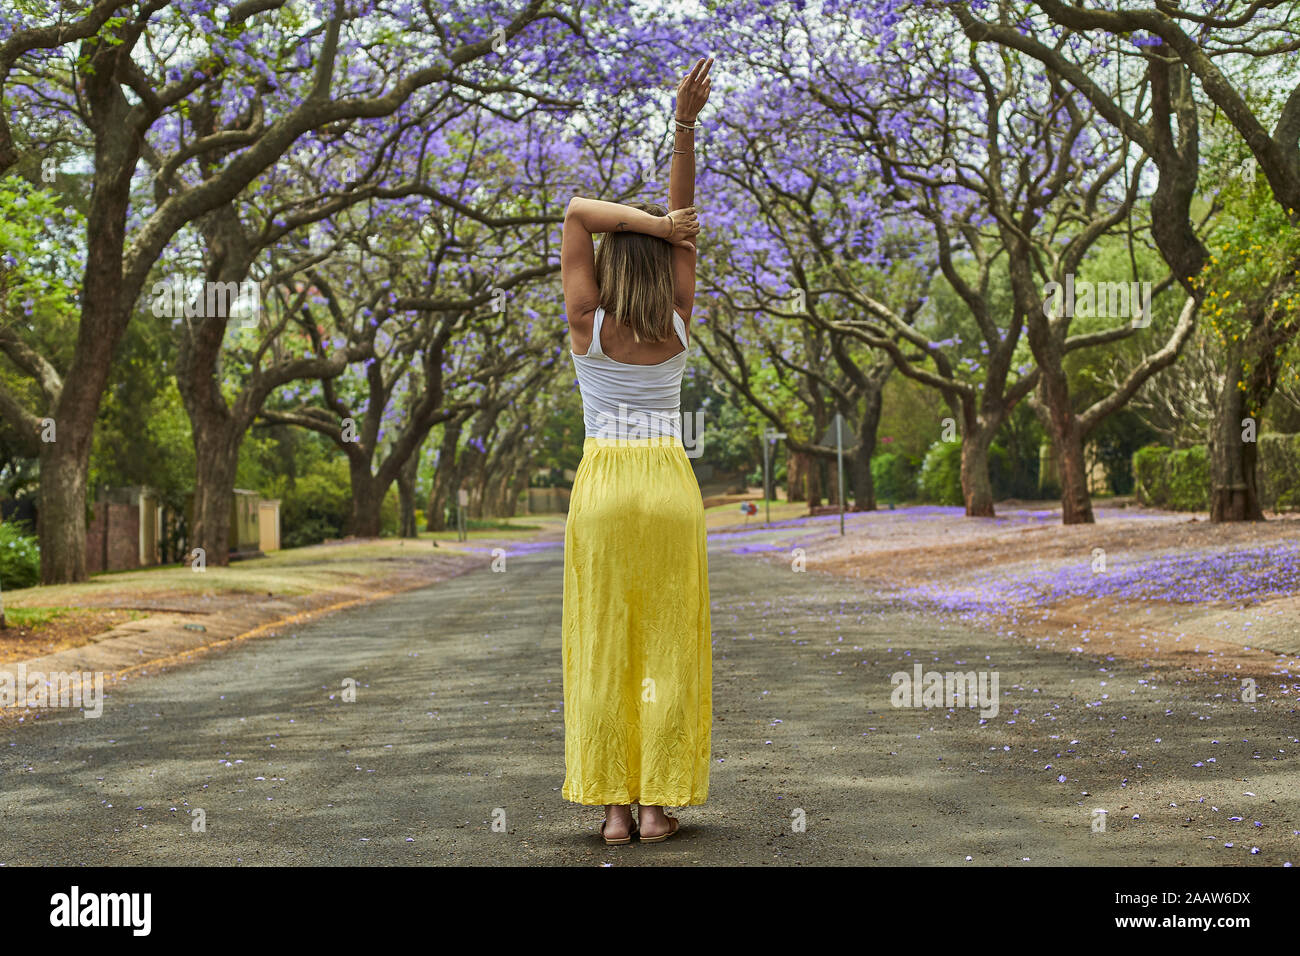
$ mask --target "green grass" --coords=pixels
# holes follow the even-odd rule
[[[46,626],[61,618],[80,615],[99,614],[107,610],[114,610],[129,620],[135,620],[144,617],[144,613],[133,609],[87,608],[68,606],[33,606],[31,607],[6,607],[5,612],[5,623],[8,628],[37,628]]]
[[[67,607],[30,607],[26,608],[8,608],[5,613],[5,617],[7,626],[25,628],[36,627],[45,625],[60,617],[72,612],[75,608]]]
[[[493,530],[512,531],[523,530],[527,531],[540,530],[541,525],[515,524],[512,519],[466,519],[467,530],[473,531],[486,530]]]
[[[456,552],[456,531],[424,533],[415,539],[387,538],[306,546],[274,552],[264,557],[237,561],[224,568],[210,564],[199,574],[188,563],[117,571],[93,576],[89,582],[81,584],[38,586],[5,593],[5,603],[10,609],[78,604],[87,596],[136,589],[144,592],[277,594],[282,595],[328,591],[361,578],[381,581],[392,573],[393,561],[422,561],[426,555],[436,556],[435,540],[449,552]],[[500,539],[504,534],[527,539],[537,530],[564,525],[561,516],[534,516],[535,525],[496,520],[494,528],[469,530],[469,541]]]
[[[513,523],[514,519],[468,519],[466,531],[468,540],[500,538],[503,533],[511,534],[518,533],[523,537],[531,536],[534,532],[552,529],[557,526],[563,527],[565,516],[562,512],[553,514],[529,515],[529,521],[537,523]],[[454,527],[445,531],[433,532],[421,531],[417,540],[422,543],[434,541],[455,543],[458,539],[458,533]]]

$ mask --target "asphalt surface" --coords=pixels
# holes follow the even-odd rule
[[[1300,780],[1295,702],[1269,697],[1243,704],[1231,686],[1184,685],[1137,668],[878,603],[857,582],[732,554],[722,538],[710,543],[714,635],[715,717],[710,801],[681,811],[682,833],[665,844],[606,848],[596,834],[602,811],[562,801],[563,741],[560,636],[562,553],[559,547],[509,555],[504,573],[484,569],[271,636],[236,643],[193,662],[111,687],[98,720],[64,709],[0,727],[0,865],[338,865],[749,864],[1129,865],[1166,864],[1280,865],[1300,858]],[[892,673],[925,670],[999,673],[999,713],[985,721],[974,710],[891,706]],[[1105,809],[1106,830],[1094,832],[1097,809]],[[346,700],[345,681],[355,681],[355,701]]]

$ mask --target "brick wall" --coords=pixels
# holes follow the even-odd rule
[[[92,574],[107,570],[119,570],[139,567],[139,510],[137,505],[99,502],[94,506],[94,516],[87,529],[87,571]],[[107,552],[107,564],[105,564],[105,523],[108,531]]]
[[[529,514],[554,513],[558,512],[567,513],[569,506],[570,490],[562,488],[548,487],[550,488],[529,488],[527,496],[527,508]]]

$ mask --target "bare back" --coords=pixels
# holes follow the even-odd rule
[[[674,333],[662,342],[635,341],[630,329],[607,315],[601,329],[601,351],[612,360],[625,364],[636,365],[652,365],[660,363],[682,352],[685,348]],[[595,309],[570,324],[571,349],[578,354],[586,354],[590,348]]]

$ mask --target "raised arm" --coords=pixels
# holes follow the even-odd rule
[[[676,105],[674,146],[669,182],[670,209],[694,208],[695,183],[694,131],[699,112],[707,102],[710,90],[709,72],[714,58],[701,58],[679,84]],[[689,336],[689,321],[692,313],[695,288],[696,255],[694,247],[679,247],[673,249],[674,306],[686,322]]]
[[[640,232],[668,240],[672,233],[671,223],[668,216],[658,217],[630,206],[612,202],[574,196],[566,209],[565,228],[567,234],[571,224],[587,232],[589,238],[592,233],[622,232],[627,231]]]
[[[636,231],[661,238],[675,245],[674,254],[686,247],[693,251],[691,241],[698,231],[694,210],[690,208],[675,210],[665,216],[659,217],[627,205],[582,197],[573,197],[567,207],[563,226],[561,248],[561,276],[567,320],[571,328],[577,327],[583,340],[589,335],[588,317],[599,305],[599,294],[595,274],[595,260],[592,234],[622,231]]]

